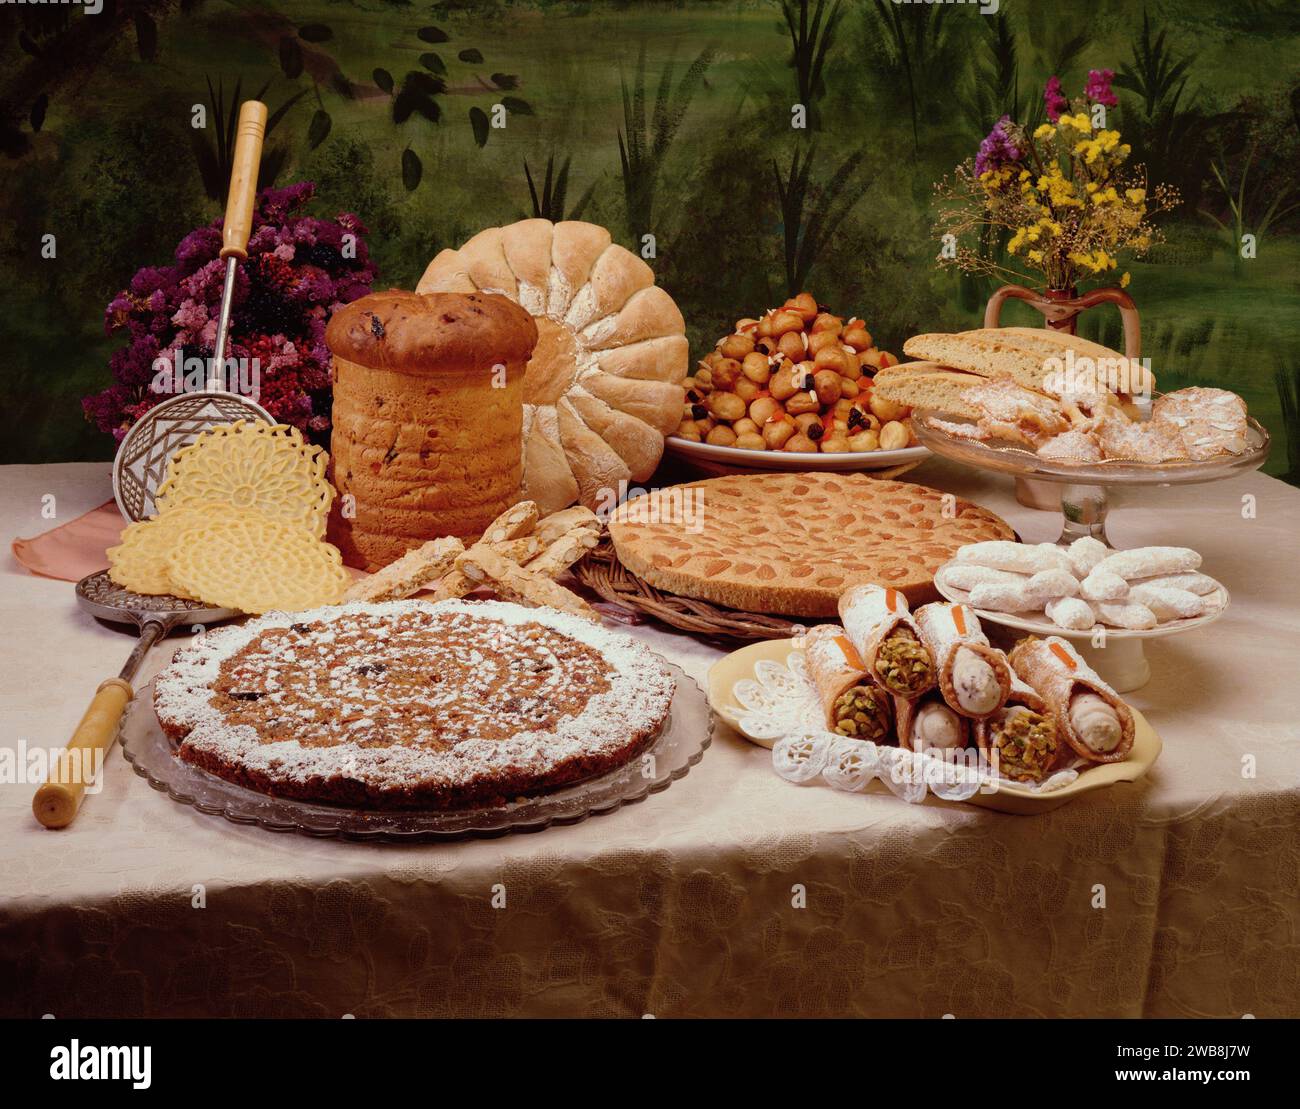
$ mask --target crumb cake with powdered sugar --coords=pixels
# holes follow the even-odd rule
[[[453,809],[502,803],[599,776],[631,760],[656,737],[669,714],[676,682],[658,657],[629,637],[568,614],[496,601],[350,603],[294,614],[274,613],[238,626],[210,631],[179,651],[155,681],[156,716],[184,760],[242,786],[294,799],[382,809]]]

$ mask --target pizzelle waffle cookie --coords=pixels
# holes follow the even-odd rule
[[[745,611],[816,617],[836,616],[839,596],[852,585],[871,582],[895,589],[913,605],[937,597],[932,574],[962,546],[975,539],[1012,539],[1013,530],[997,516],[978,506],[922,486],[869,478],[863,474],[795,474],[730,475],[658,491],[625,503],[611,515],[609,530],[617,555],[625,567],[659,589]]]
[[[132,523],[123,531],[120,544],[106,551],[110,563],[109,576],[116,584],[140,594],[188,596],[181,592],[169,573],[169,560],[171,553],[184,543],[188,532],[206,523],[222,511],[223,506],[204,504],[172,509],[167,514]]]
[[[168,558],[168,577],[188,597],[258,615],[273,610],[296,611],[340,602],[351,579],[336,548],[321,541],[301,526],[270,517],[254,509],[237,509],[224,506],[208,522],[184,532],[184,541],[175,544]]]
[[[320,448],[306,443],[300,431],[292,426],[245,421],[211,427],[171,457],[166,478],[154,497],[160,516],[174,508],[199,504],[226,503],[237,509],[253,508],[267,516],[303,526],[317,538],[324,536],[329,510],[336,493],[326,478],[327,454]]]

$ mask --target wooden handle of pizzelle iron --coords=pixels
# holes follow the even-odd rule
[[[222,258],[236,257],[241,260],[246,259],[256,194],[257,182],[267,118],[267,108],[264,103],[255,100],[244,102],[241,106],[237,127],[230,184],[223,227],[223,246],[220,254]]]
[[[72,822],[84,798],[86,788],[94,779],[95,773],[102,765],[103,756],[115,738],[119,722],[134,693],[130,683],[121,678],[111,678],[101,684],[66,747],[53,760],[47,781],[38,788],[33,800],[33,811],[38,821],[47,828],[63,828]]]

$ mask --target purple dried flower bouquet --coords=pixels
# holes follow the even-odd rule
[[[375,273],[364,238],[368,229],[353,215],[343,212],[331,221],[302,214],[316,187],[306,182],[259,193],[248,246],[248,259],[238,267],[228,357],[258,366],[256,400],[276,419],[320,438],[329,428],[330,354],[323,338],[333,310],[370,292]],[[225,270],[221,258],[221,219],[188,234],[176,249],[174,266],[141,268],[105,310],[106,333],[125,332],[128,342],[109,358],[113,385],[82,400],[86,417],[120,441],[133,423],[172,392],[158,387],[161,363],[212,358]]]

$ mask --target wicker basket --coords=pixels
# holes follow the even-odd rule
[[[661,591],[630,572],[619,560],[606,532],[598,546],[572,569],[578,581],[607,601],[698,637],[726,642],[791,638],[808,627],[784,617],[748,613]]]

